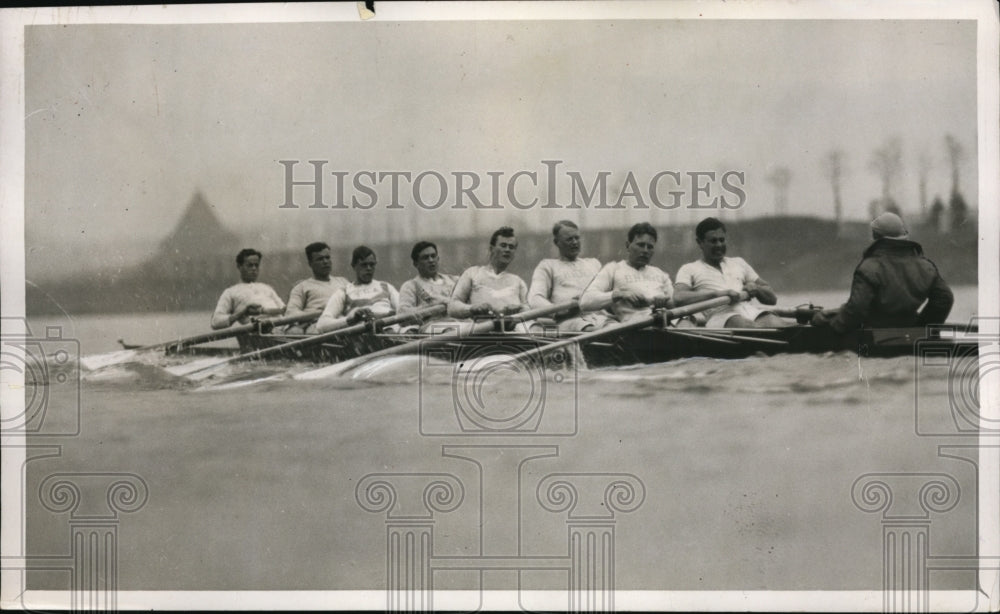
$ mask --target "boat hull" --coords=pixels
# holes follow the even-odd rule
[[[581,350],[587,365],[592,368],[657,363],[692,357],[735,359],[782,354],[821,353],[847,351],[871,358],[918,355],[922,352],[945,352],[961,355],[977,352],[978,344],[976,338],[920,328],[861,330],[844,336],[826,328],[798,325],[774,329],[669,329],[649,328],[618,333],[583,343]],[[276,358],[310,361],[316,363],[333,363],[416,340],[432,337],[416,334],[381,334],[358,336],[346,341],[299,348]],[[444,347],[458,360],[465,356],[487,353],[516,353],[569,336],[538,336],[507,334],[487,334],[463,337]],[[247,335],[239,340],[244,351],[271,347],[302,337],[283,335]]]

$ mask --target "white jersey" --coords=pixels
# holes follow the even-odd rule
[[[324,308],[332,295],[337,289],[347,286],[351,282],[341,277],[332,277],[326,281],[309,278],[300,281],[291,289],[285,315],[294,315],[301,312],[318,311]]]
[[[673,298],[673,286],[669,275],[655,266],[648,265],[636,270],[624,259],[604,266],[585,290],[580,300],[580,311],[591,311],[608,307],[617,319],[621,322],[651,313],[649,307],[636,308],[623,301],[611,302],[614,290],[631,290],[639,293],[650,303],[657,297]]]
[[[457,276],[439,273],[434,279],[426,279],[418,276],[403,283],[399,291],[399,308],[401,313],[406,313],[437,304],[447,304],[456,284]]]
[[[487,303],[494,311],[499,311],[506,306],[516,304],[525,305],[527,296],[527,287],[524,281],[516,275],[505,271],[497,274],[491,265],[472,266],[463,272],[456,284],[451,299],[459,301],[468,305],[474,305],[480,303]]]
[[[691,290],[700,291],[708,290],[717,291],[733,290],[738,292],[743,290],[745,284],[757,281],[759,277],[752,267],[740,257],[723,257],[718,269],[701,259],[683,265],[678,271],[676,283],[687,285]],[[752,321],[756,319],[763,311],[745,301],[731,305],[726,305],[706,310],[702,314],[707,318],[706,327],[722,327],[729,318],[735,315],[740,315]]]
[[[317,331],[321,333],[346,327],[348,319],[352,316],[354,311],[363,308],[369,309],[377,317],[390,315],[398,311],[399,297],[397,290],[389,283],[377,280],[373,280],[367,284],[351,283],[337,290],[332,294],[317,323]]]
[[[285,304],[271,286],[258,282],[241,282],[226,289],[222,294],[219,299],[211,320],[211,326],[214,330],[230,326],[229,317],[252,304],[258,304],[264,309],[284,309]],[[249,317],[245,317],[238,321],[244,324],[249,322]]]
[[[533,309],[566,302],[579,298],[584,290],[601,268],[600,262],[594,258],[578,258],[572,261],[561,259],[542,259],[535,269],[528,294],[528,304]]]

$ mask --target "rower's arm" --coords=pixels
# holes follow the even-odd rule
[[[471,293],[472,283],[471,275],[463,273],[456,284],[448,304],[447,315],[454,318],[468,318],[472,316],[471,307],[466,301],[468,301]]]
[[[412,280],[404,282],[399,291],[399,306],[398,311],[402,314],[417,310],[418,297],[417,293],[418,291],[416,282]]]
[[[528,293],[527,303],[530,308],[535,309],[547,307],[553,304],[549,299],[551,293],[553,281],[550,270],[540,262],[534,271]]]
[[[876,295],[875,286],[866,276],[859,265],[853,276],[850,296],[848,300],[830,322],[830,326],[837,332],[842,333],[859,328],[868,317]]]
[[[938,324],[945,322],[951,310],[954,300],[954,295],[949,287],[940,275],[937,275],[929,291],[927,303],[919,314],[918,321],[919,325]]]
[[[602,268],[582,293],[579,302],[579,309],[581,312],[594,311],[606,308],[612,304],[613,294],[613,271],[610,264]]]
[[[266,315],[280,315],[284,313],[285,309],[285,303],[273,288],[267,285],[268,294],[274,306],[270,307],[266,307],[261,310],[261,314]]]
[[[777,297],[772,287],[766,281],[761,278],[758,278],[752,282],[752,290],[748,290],[748,292],[752,298],[756,298],[761,303],[765,305],[775,305],[777,302]]]
[[[230,292],[226,289],[219,299],[211,320],[211,329],[219,329],[228,328],[235,321],[242,317],[241,314],[234,314],[234,302]]]
[[[730,292],[711,290],[693,290],[688,284],[682,283],[675,283],[674,288],[673,298],[675,305],[682,306],[711,299],[723,296],[728,296]]]
[[[304,283],[300,282],[295,285],[290,292],[288,300],[285,309],[285,315],[295,315],[305,311],[306,296],[305,295]]]
[[[383,282],[386,287],[388,292],[391,305],[393,310],[393,314],[398,313],[400,309],[400,295],[396,288],[391,284],[387,282]]]
[[[331,296],[316,323],[317,332],[322,333],[346,327],[348,318],[343,313],[346,300],[346,292],[342,289],[338,289]]]

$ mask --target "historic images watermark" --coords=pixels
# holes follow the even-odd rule
[[[79,436],[82,430],[81,411],[80,342],[65,334],[62,326],[46,326],[43,334],[33,334],[25,318],[2,318],[0,360],[5,385],[19,380],[22,386],[4,385],[1,428],[4,456],[20,458],[17,491],[25,497],[36,496],[43,509],[53,514],[68,514],[67,551],[60,553],[27,553],[23,541],[17,550],[3,556],[0,562],[6,575],[19,584],[19,600],[21,607],[34,608],[35,604],[24,600],[28,587],[28,574],[35,572],[62,573],[67,579],[69,588],[63,605],[75,611],[88,610],[116,611],[118,602],[119,558],[119,527],[121,514],[137,512],[146,505],[149,489],[143,478],[130,472],[87,471],[57,472],[45,476],[36,490],[28,490],[27,463],[61,456],[67,439]],[[23,516],[26,500],[22,498],[18,511],[5,507],[5,515],[18,520],[20,533],[24,535],[26,520]]]
[[[80,343],[74,338],[66,337],[60,326],[47,326],[41,335],[32,334],[25,318],[2,318],[2,331],[0,335],[0,367],[11,376],[20,375],[23,379],[24,404],[4,401],[0,430],[4,436],[15,434],[29,434],[43,436],[74,436],[80,433]]]
[[[649,175],[628,171],[621,180],[619,189],[609,189],[613,175],[611,170],[585,174],[581,171],[560,169],[563,160],[542,160],[543,171],[522,169],[511,173],[502,171],[453,171],[445,173],[433,171],[326,170],[326,160],[286,160],[278,160],[284,171],[284,199],[278,209],[348,209],[369,210],[379,207],[390,210],[414,206],[426,210],[445,208],[455,210],[493,210],[509,208],[523,211],[535,209],[670,209],[738,210],[747,202],[746,172],[738,170],[708,171],[660,170]],[[545,180],[544,199],[518,191],[527,190],[535,194],[540,188],[540,174]]]
[[[466,483],[454,472],[371,473],[359,478],[355,493],[358,505],[366,511],[385,514],[386,608],[430,611],[441,607],[471,609],[499,606],[534,610],[540,607],[608,612],[615,609],[616,529],[620,515],[637,510],[646,498],[645,484],[638,476],[625,472],[581,472],[549,471],[535,461],[558,462],[562,443],[578,432],[577,369],[570,352],[533,353],[544,341],[473,334],[445,347],[430,341],[420,352],[419,434],[442,440],[442,468],[455,460],[474,465],[474,482]],[[530,525],[541,511],[562,515],[565,521],[565,546],[561,551],[540,553],[547,546],[531,542],[538,535]],[[451,533],[449,520],[462,513],[479,532],[462,550],[463,555],[444,554],[434,546],[436,532]],[[466,597],[444,603],[435,598],[436,578],[458,574]],[[561,586],[551,587],[552,575],[545,576],[548,595],[538,602],[539,593],[526,587],[537,586],[540,574],[554,574]],[[497,601],[497,594],[514,593],[517,600]]]
[[[933,583],[933,572],[966,572],[976,574],[977,590],[971,591],[975,602],[967,605],[968,610],[995,609],[995,605],[981,601],[996,589],[982,584],[984,577],[995,577],[1000,570],[1000,552],[990,552],[978,547],[973,552],[955,552],[953,547],[932,541],[932,525],[935,519],[954,510],[964,498],[975,500],[976,508],[990,508],[997,496],[993,490],[984,488],[978,479],[983,454],[992,457],[1000,450],[1000,425],[989,407],[991,390],[983,386],[1000,366],[1000,342],[996,318],[974,318],[966,328],[945,325],[929,326],[925,337],[914,345],[914,426],[916,436],[937,444],[937,457],[967,463],[955,468],[976,475],[979,488],[963,491],[954,475],[940,472],[884,471],[863,474],[851,485],[851,500],[859,510],[880,515],[882,563],[882,610],[886,612],[927,612],[939,609]],[[970,336],[977,344],[957,346],[941,341]],[[946,382],[945,392],[941,393],[941,379]]]

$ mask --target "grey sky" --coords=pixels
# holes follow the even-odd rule
[[[29,248],[52,254],[85,240],[88,246],[110,245],[120,239],[158,241],[173,227],[195,190],[200,188],[226,225],[272,248],[314,239],[317,230],[376,241],[385,237],[385,217],[411,232],[462,231],[473,226],[473,211],[421,211],[411,204],[404,212],[279,210],[285,187],[280,159],[329,159],[326,170],[474,172],[532,170],[544,176],[543,158],[565,160],[562,171],[634,173],[641,184],[659,171],[739,170],[746,173],[744,208],[728,217],[766,215],[774,212],[774,191],[764,178],[776,164],[791,168],[790,212],[831,216],[831,190],[821,171],[820,157],[834,146],[844,150],[848,169],[843,186],[847,216],[862,219],[881,185],[867,165],[873,150],[893,135],[903,140],[904,168],[895,196],[906,211],[917,211],[916,156],[924,150],[935,160],[928,191],[946,198],[950,180],[944,153],[943,135],[953,133],[970,153],[962,178],[967,200],[976,205],[976,91],[975,22],[950,21],[638,21],[334,23],[194,25],[87,25],[30,27],[26,34],[26,231]],[[507,210],[480,219],[480,224],[507,219],[539,227],[567,212]],[[629,220],[652,216],[655,223],[689,223],[704,211],[628,212]],[[622,223],[622,212],[588,212],[588,224]]]

